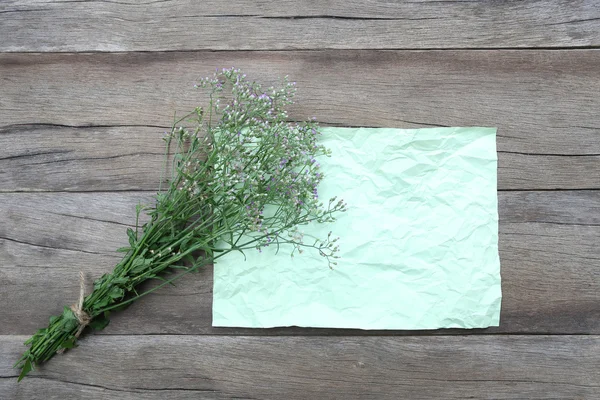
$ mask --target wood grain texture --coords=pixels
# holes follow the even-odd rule
[[[503,300],[500,327],[481,331],[444,331],[440,333],[569,333],[600,334],[600,248],[596,245],[600,232],[600,191],[503,192],[499,193],[500,237],[499,242],[503,284]],[[29,334],[45,323],[50,315],[58,313],[63,305],[73,303],[78,292],[78,270],[83,269],[90,281],[111,270],[119,258],[115,250],[127,243],[125,229],[135,222],[135,204],[151,202],[151,192],[124,192],[117,193],[0,193],[0,281],[4,283],[0,296],[0,321],[0,334]],[[161,333],[186,334],[337,334],[397,334],[403,332],[306,329],[285,329],[263,330],[211,328],[212,268],[208,268],[173,287],[166,287],[141,300],[121,314],[115,314],[113,322],[102,334],[138,334]]]
[[[77,126],[99,125],[103,126],[130,125],[165,127],[170,125],[175,111],[181,114],[206,103],[204,93],[193,88],[193,84],[219,67],[239,66],[252,78],[266,85],[277,83],[279,78],[287,75],[298,83],[297,103],[290,109],[290,117],[297,120],[315,117],[322,123],[345,126],[415,127],[438,126],[497,126],[499,130],[498,150],[534,154],[600,156],[600,67],[600,50],[545,51],[315,51],[271,52],[185,52],[106,54],[0,54],[0,120],[3,125],[38,123]],[[543,162],[538,166],[530,165],[549,174],[558,174],[568,165]],[[589,165],[578,171],[584,179],[589,173]]]
[[[104,191],[127,190],[158,190],[160,180],[165,178],[164,165],[165,142],[160,139],[165,129],[158,127],[131,126],[113,127],[90,127],[80,128],[39,125],[19,125],[0,128],[0,149],[4,150],[0,157],[0,192],[23,191]],[[596,173],[600,160],[600,155],[573,156],[535,152],[526,154],[519,152],[520,143],[499,135],[497,145],[510,150],[499,152],[498,186],[500,190],[513,189],[579,189],[600,188],[600,174]],[[557,147],[556,153],[563,150]]]
[[[252,1],[134,0],[7,0],[0,2],[0,327],[0,348],[0,399],[293,399],[551,399],[600,399],[600,335],[600,294],[600,68],[600,9],[596,0],[461,1],[315,0]],[[241,67],[251,77],[269,86],[286,74],[299,83],[298,103],[289,112],[293,121],[315,117],[324,125],[414,128],[432,126],[498,126],[499,165],[500,252],[503,284],[501,327],[482,330],[390,331],[282,328],[264,330],[211,328],[212,267],[148,296],[114,317],[106,330],[82,339],[80,347],[54,360],[18,385],[12,365],[24,348],[21,342],[78,295],[78,270],[83,269],[90,280],[111,269],[120,257],[114,250],[127,242],[125,228],[133,224],[135,204],[150,201],[160,179],[163,144],[158,138],[172,120],[174,110],[182,114],[207,100],[192,84],[218,67]]]
[[[311,0],[260,1],[254,2],[239,0],[224,2],[215,0],[203,1],[184,0],[140,2],[136,1],[79,1],[20,0],[4,2],[0,7],[0,52],[157,51],[190,50],[271,50],[308,49],[397,49],[544,47],[577,47],[600,46],[600,10],[595,0],[577,1],[560,0],[524,1],[425,1],[337,0],[322,2]]]
[[[0,191],[75,191],[158,190],[160,182],[166,177],[165,167],[170,167],[171,156],[165,161],[166,143],[161,139],[164,130],[157,127],[97,127],[77,128],[57,126],[27,125],[0,128],[0,148],[4,150],[0,158]]]
[[[80,347],[54,359],[20,383],[16,383],[16,372],[9,367],[21,348],[20,343],[25,337],[0,337],[0,398],[29,399],[43,391],[46,398],[59,399],[76,395],[89,399],[143,399],[158,398],[181,399],[366,399],[524,399],[595,399],[600,393],[600,337],[513,336],[427,337],[319,337],[167,336],[123,337],[94,336],[81,341]]]

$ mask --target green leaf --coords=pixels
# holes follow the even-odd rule
[[[109,297],[102,297],[93,304],[92,308],[95,310],[99,310],[109,305],[111,300],[111,298]]]
[[[136,207],[136,228],[139,227],[139,217],[144,209],[146,207],[141,204],[137,204]]]
[[[123,289],[117,286],[112,286],[108,293],[108,295],[113,299],[120,299],[124,296],[125,292]]]
[[[63,322],[62,331],[65,332],[71,332],[77,328],[79,324],[76,318],[71,320],[66,320]]]
[[[134,274],[138,274],[142,272],[151,264],[152,260],[141,257],[137,257],[132,263],[131,267],[130,272]]]
[[[96,318],[88,325],[93,329],[96,330],[101,330],[103,329],[109,324],[110,320],[104,316],[101,316]]]
[[[76,338],[74,337],[72,337],[66,340],[61,343],[60,347],[67,349],[70,349],[76,346],[75,344]]]
[[[195,265],[194,264],[196,261],[192,254],[189,253],[184,255],[183,259],[191,265]]]
[[[136,233],[130,228],[127,229],[127,234],[129,238],[129,243],[132,248],[135,247],[135,244],[137,240]]]
[[[156,196],[156,201],[159,205],[163,203],[167,199],[167,195],[163,193],[158,193]]]
[[[24,344],[27,345],[38,339],[43,336],[46,335],[47,331],[47,329],[46,328],[42,328],[37,331],[36,332],[33,336],[28,339]]]
[[[75,315],[71,309],[69,307],[65,306],[64,306],[62,315],[63,321],[75,320],[76,321],[77,319]]]
[[[129,283],[129,279],[125,277],[116,277],[111,280],[113,285],[119,285],[121,286],[126,284]]]
[[[27,359],[27,360],[23,366],[20,374],[18,378],[18,382],[19,382],[33,369],[32,364],[30,359]]]
[[[118,252],[127,253],[133,249],[130,247],[122,247],[115,250]]]
[[[109,277],[111,275],[107,274],[103,274],[102,276],[94,281],[94,289],[98,289],[101,288]]]
[[[174,241],[174,237],[170,235],[169,236],[165,236],[161,237],[158,241],[158,243],[172,243]]]

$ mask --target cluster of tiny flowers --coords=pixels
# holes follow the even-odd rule
[[[197,86],[210,89],[210,109],[206,111],[216,123],[208,128],[207,137],[210,143],[208,158],[214,178],[209,185],[215,206],[212,211],[231,224],[230,228],[251,235],[261,236],[257,248],[267,246],[281,238],[284,230],[293,234],[284,240],[296,244],[299,252],[304,244],[297,231],[287,229],[312,217],[320,222],[332,221],[334,213],[345,210],[345,204],[341,201],[326,208],[319,199],[318,186],[323,179],[318,157],[330,155],[330,151],[318,143],[320,132],[315,121],[300,123],[288,123],[285,107],[290,104],[296,91],[295,82],[289,82],[286,77],[281,88],[264,89],[257,83],[248,81],[240,69],[231,68],[216,71],[212,76],[202,79]],[[190,179],[181,183],[182,189],[195,194],[194,180],[199,178],[192,169]],[[183,128],[167,134],[170,138],[190,134]],[[322,254],[334,255],[328,241],[323,248],[316,246]]]
[[[333,265],[337,265],[337,261],[331,261],[331,259],[339,259],[340,257],[338,254],[340,250],[340,246],[336,243],[340,240],[340,237],[336,237],[332,239],[332,232],[329,232],[326,240],[322,241],[318,244],[319,254],[323,257],[327,258],[331,267]]]

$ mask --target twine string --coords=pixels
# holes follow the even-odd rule
[[[78,301],[70,306],[70,308],[73,312],[77,319],[79,326],[74,336],[75,340],[79,337],[85,328],[91,321],[91,317],[87,312],[83,310],[83,305],[85,298],[86,285],[85,278],[83,271],[79,271],[80,281],[80,293]],[[66,348],[61,348],[56,352],[60,354],[64,352]]]

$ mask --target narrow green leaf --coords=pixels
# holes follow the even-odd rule
[[[20,374],[18,378],[18,382],[20,382],[32,369],[32,364],[30,359],[27,359],[27,360],[23,366]]]
[[[127,234],[129,238],[129,243],[132,248],[135,247],[135,244],[137,240],[136,233],[130,228],[127,229]]]

